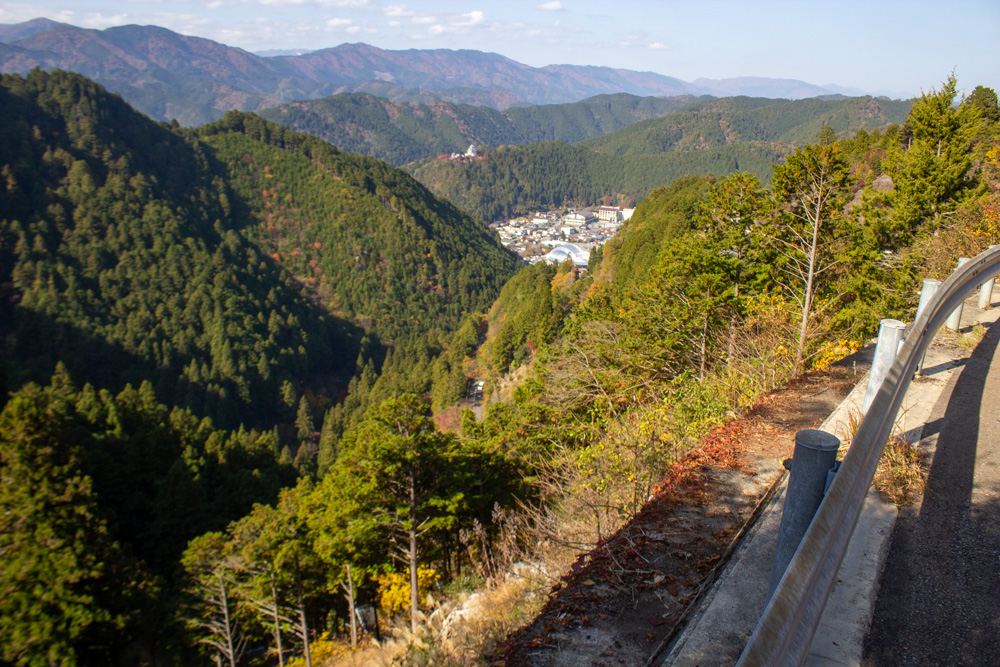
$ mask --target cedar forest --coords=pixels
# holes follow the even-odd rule
[[[970,256],[1000,241],[1000,118],[995,91],[981,87],[959,99],[954,76],[913,102],[905,121],[872,128],[824,128],[778,152],[763,143],[670,153],[670,169],[643,169],[652,125],[571,145],[554,143],[508,148],[481,163],[412,165],[413,174],[238,111],[193,130],[150,120],[81,75],[36,71],[0,81],[0,345],[0,556],[0,662],[19,665],[136,664],[318,665],[351,652],[360,632],[380,633],[379,659],[410,664],[481,664],[503,637],[538,610],[548,585],[524,578],[494,619],[451,632],[462,649],[446,655],[430,611],[469,590],[493,591],[547,551],[574,554],[638,513],[663,475],[713,427],[790,378],[856,350],[884,317],[911,318],[921,277],[948,275],[958,255]],[[597,200],[609,194],[642,200],[620,233],[591,254],[589,267],[521,264],[480,221],[527,207]],[[598,175],[583,183],[556,166],[578,158]],[[700,100],[688,111],[709,127],[719,110]],[[465,396],[473,378],[485,382],[480,413]]]

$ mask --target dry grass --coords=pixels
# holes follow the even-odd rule
[[[338,650],[330,650],[323,660],[313,663],[326,667],[429,667],[433,666],[470,667],[487,664],[486,656],[512,631],[527,622],[537,614],[545,599],[545,592],[550,584],[547,576],[545,586],[525,564],[508,575],[493,581],[487,586],[458,600],[440,602],[430,599],[422,613],[418,614],[419,628],[415,635],[411,633],[408,617],[400,616],[389,623],[382,643],[369,642],[354,652],[343,646]]]
[[[909,442],[905,437],[902,422],[905,410],[898,416],[893,428],[893,433],[887,441],[874,476],[873,483],[877,491],[887,500],[899,507],[912,503],[917,496],[922,494],[925,488],[927,473],[926,457],[916,443]],[[850,411],[844,428],[846,432],[841,444],[840,459],[846,452],[862,420],[862,413],[855,408]]]
[[[969,333],[957,336],[956,343],[960,348],[969,351],[973,350],[981,341],[986,333],[986,329],[980,324],[976,324]]]
[[[883,497],[892,502],[898,507],[902,507],[913,502],[915,498],[923,493],[926,483],[927,467],[924,454],[916,445],[899,436],[889,438],[874,476],[874,486]]]
[[[535,617],[547,598],[548,591],[579,553],[579,549],[559,545],[559,538],[566,538],[566,517],[542,510],[511,512],[495,507],[493,521],[500,531],[491,547],[482,526],[462,534],[461,541],[477,571],[472,580],[482,582],[471,589],[443,591],[435,597],[430,596],[418,615],[419,628],[416,634],[411,633],[408,611],[386,622],[381,644],[370,641],[353,652],[345,646],[339,651],[330,650],[328,660],[313,663],[326,667],[429,667],[433,666],[468,667],[488,664],[487,658],[509,634]]]

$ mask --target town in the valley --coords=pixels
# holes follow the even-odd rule
[[[570,256],[578,267],[586,267],[591,249],[600,246],[618,232],[623,222],[630,218],[634,209],[608,205],[602,205],[595,210],[587,209],[565,209],[561,211],[538,212],[528,216],[519,217],[493,225],[499,236],[503,245],[511,249],[528,262],[550,261],[560,263]]]

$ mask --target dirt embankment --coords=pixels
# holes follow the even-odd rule
[[[685,612],[710,583],[733,542],[770,487],[783,472],[782,461],[791,455],[796,430],[818,427],[852,389],[865,369],[843,365],[801,376],[768,395],[750,412],[713,430],[702,445],[669,470],[656,495],[633,520],[588,553],[581,554],[561,582],[552,589],[549,601],[535,620],[509,637],[494,656],[494,666],[644,665],[651,656],[666,649],[684,621]]]

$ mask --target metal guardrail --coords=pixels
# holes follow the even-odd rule
[[[982,283],[1000,270],[1000,247],[982,253],[961,266],[942,284],[932,300],[915,321],[884,381],[860,425],[834,480],[747,644],[737,664],[746,667],[799,666],[804,663],[823,610],[834,585],[836,577],[895,418],[917,366],[934,335],[951,313]]]

